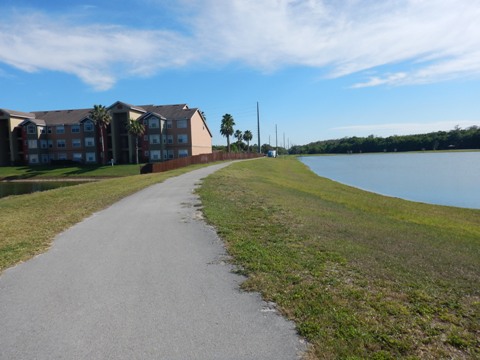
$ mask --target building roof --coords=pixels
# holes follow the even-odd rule
[[[162,115],[154,112],[146,112],[146,113],[140,116],[137,120],[149,118],[150,116],[154,116],[160,119],[165,120],[167,119]]]
[[[46,124],[44,120],[38,119],[26,119],[20,123],[20,126],[23,126],[31,122],[38,126],[46,126]]]
[[[144,109],[149,112],[160,114],[164,117],[170,120],[175,120],[189,118],[193,116],[193,115],[198,109],[194,108],[190,109],[186,104],[177,104],[173,105],[141,105],[140,108]]]
[[[39,125],[45,125],[52,126],[68,124],[77,124],[89,117],[91,108],[87,109],[54,110],[48,111],[36,111],[29,113],[22,112],[4,109],[0,109],[0,113],[3,112],[10,115],[32,120]],[[159,105],[142,105],[138,106],[119,101],[117,101],[107,108],[110,109],[116,105],[120,104],[136,111],[143,112],[144,116],[148,114],[154,114],[159,116],[168,120],[174,120],[189,119],[198,111],[200,114],[199,108],[189,108],[187,104]],[[201,117],[209,133],[211,133],[202,115]]]
[[[1,113],[7,113],[8,115],[23,118],[33,118],[36,116],[32,113],[20,112],[20,111],[5,109],[0,109],[0,116],[4,115]]]
[[[73,124],[78,123],[82,120],[89,116],[91,109],[74,109],[72,110],[64,110],[44,111],[40,111],[32,112],[35,114],[35,118],[44,120],[48,125],[52,125]]]

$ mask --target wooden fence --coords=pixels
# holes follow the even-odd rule
[[[215,152],[208,154],[203,154],[175,159],[157,163],[149,163],[143,166],[140,170],[141,174],[151,173],[162,172],[179,168],[195,164],[202,164],[219,161],[237,160],[248,159],[256,158],[265,156],[263,154],[253,153],[235,153]]]

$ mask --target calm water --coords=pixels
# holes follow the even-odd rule
[[[407,153],[348,155],[304,157],[300,158],[313,171],[320,176],[328,178],[351,186],[389,196],[397,197],[409,200],[434,204],[480,209],[480,152],[453,152],[451,153]]]
[[[12,195],[18,195],[54,189],[60,187],[76,185],[82,182],[72,182],[46,181],[43,182],[0,182],[0,198]]]

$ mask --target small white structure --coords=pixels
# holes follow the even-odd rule
[[[276,150],[269,150],[267,156],[270,157],[276,158],[277,157],[277,153]]]

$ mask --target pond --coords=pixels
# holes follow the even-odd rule
[[[300,157],[302,162],[318,175],[355,187],[384,195],[402,198],[408,200],[443,205],[480,209],[480,152],[427,152],[423,153],[404,153],[370,154]]]
[[[13,195],[18,195],[32,193],[40,191],[44,191],[53,189],[61,187],[70,186],[79,184],[84,182],[74,181],[10,181],[6,182],[0,182],[0,198]]]

